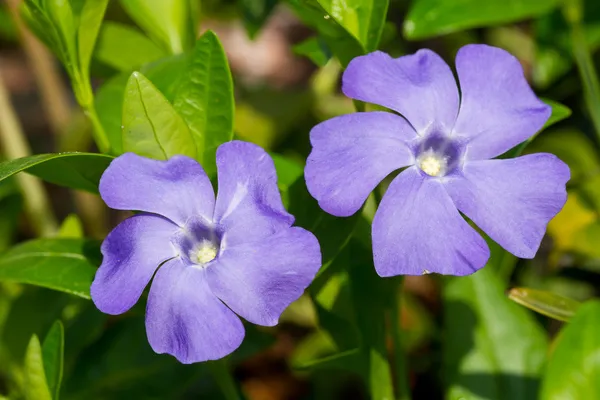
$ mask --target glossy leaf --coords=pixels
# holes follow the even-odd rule
[[[594,399],[600,397],[600,359],[598,355],[600,351],[600,303],[597,299],[585,303],[580,307],[577,313],[563,329],[556,339],[553,352],[550,357],[543,381],[541,396],[541,400],[567,400]]]
[[[532,310],[540,313],[549,317],[563,321],[568,321],[576,312],[580,305],[578,301],[550,292],[528,288],[512,288],[509,293],[509,298],[514,301]]]
[[[100,121],[106,133],[110,143],[111,152],[115,155],[123,154],[122,131],[123,104],[125,88],[131,73],[127,72],[118,75],[102,85],[96,94],[95,105]],[[179,77],[184,71],[187,61],[186,56],[171,56],[140,67],[139,71],[151,81],[165,96],[170,101],[173,99],[176,86],[178,80],[172,77]]]
[[[89,67],[100,29],[109,0],[86,0],[81,12],[78,31],[78,44],[79,64],[83,75],[89,80]]]
[[[216,148],[222,143],[232,140],[233,136],[234,102],[232,77],[224,50],[216,35],[212,31],[208,31],[199,38],[196,44],[188,66],[180,81],[174,102],[174,107],[187,123],[192,134],[197,150],[198,159],[204,167],[208,174],[214,173]]]
[[[485,1],[471,0],[413,0],[404,24],[404,33],[405,37],[412,40],[423,39],[448,33],[473,28],[494,25],[505,24],[538,16],[547,13],[560,4],[560,0],[489,0]]]
[[[376,50],[384,28],[389,2],[389,0],[317,0],[323,9],[353,36],[357,39],[362,46],[365,52],[370,52]]]
[[[46,378],[49,390],[52,395],[52,400],[58,400],[59,396],[63,373],[64,343],[64,328],[59,319],[52,326],[44,340],[42,346],[43,364]]]
[[[42,350],[39,339],[36,335],[33,335],[28,345],[25,357],[25,400],[53,400],[46,380],[44,370]]]
[[[547,345],[547,338],[545,333],[527,310],[510,301],[505,295],[502,282],[495,275],[492,265],[488,265],[472,275],[450,279],[443,292],[445,304],[444,317],[445,321],[444,346],[444,372],[447,384],[446,398],[525,400],[536,398],[539,384],[538,380],[545,361]]]
[[[114,22],[105,22],[101,30],[95,57],[100,61],[120,71],[130,71],[144,64],[155,61],[166,56],[165,51],[137,30],[130,26]]]
[[[124,152],[131,151],[143,156],[158,159],[166,159],[178,154],[186,155],[192,157],[196,157],[196,147],[187,125],[160,91],[146,78],[140,72],[134,72],[127,83],[123,108],[122,135]]]
[[[124,8],[132,19],[157,43],[162,45],[165,49],[170,50],[174,54],[178,54],[189,48],[195,31],[189,12],[188,0],[122,0],[121,3]]]
[[[365,51],[361,43],[349,31],[345,29],[333,18],[327,12],[316,0],[288,0],[289,4],[301,20],[308,25],[316,29],[320,36],[344,66],[348,64],[352,58],[363,54]]]
[[[0,163],[0,181],[5,179],[19,172],[24,171],[37,176],[51,183],[76,189],[97,193],[99,180],[102,174],[113,158],[110,156],[94,153],[82,153],[75,152],[67,153],[40,154],[12,160]]]
[[[90,298],[89,289],[95,274],[96,268],[99,264],[99,243],[77,239],[58,239],[37,239],[22,243],[0,256],[0,281],[18,282],[40,286],[68,293],[85,298]]]

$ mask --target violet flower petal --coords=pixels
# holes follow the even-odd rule
[[[221,145],[217,150],[216,156],[218,173],[218,191],[213,220],[225,234],[222,240],[228,245],[247,242],[250,234],[253,239],[259,239],[270,235],[283,228],[287,228],[293,224],[295,218],[285,210],[277,185],[277,176],[272,158],[260,147],[251,143],[239,141],[232,141]]]
[[[374,262],[377,273],[384,277],[398,275],[419,275],[430,272],[454,275],[465,275],[473,273],[485,265],[489,257],[489,249],[483,238],[463,219],[439,181],[425,176],[415,167],[410,167],[393,180],[383,198],[373,220],[372,230]]]
[[[138,214],[123,221],[116,228],[111,231],[102,244],[103,261],[96,273],[95,278],[91,286],[91,297],[97,308],[101,311],[108,314],[120,314],[130,309],[138,300],[160,263],[177,255],[174,248],[170,244],[170,238],[178,228],[174,223],[162,217],[149,214]]]
[[[158,270],[152,284],[148,298],[146,314],[146,329],[149,342],[155,353],[167,353],[173,355],[183,364],[219,359],[229,354],[239,347],[244,337],[244,329],[240,319],[213,294],[206,281],[206,270],[189,265],[184,265],[180,257],[167,262]]]
[[[215,263],[210,265],[206,270],[207,280],[214,294],[236,313],[247,320],[258,325],[275,326],[283,310],[302,295],[303,291],[310,283],[321,265],[321,255],[318,241],[313,234],[299,227],[293,227],[281,231],[269,237],[256,241],[250,241],[224,249]]]
[[[330,119],[319,124],[312,129],[310,135],[312,151],[307,160],[305,171],[307,187],[312,196],[317,199],[321,208],[327,212],[336,216],[348,216],[353,214],[362,206],[369,194],[388,174],[395,170],[414,163],[414,156],[406,143],[417,136],[415,131],[404,118],[388,112],[369,112],[343,115]]]
[[[456,66],[462,93],[460,111],[452,134],[470,138],[466,155],[467,159],[476,160],[493,158],[503,153],[527,139],[540,130],[551,115],[551,108],[539,100],[529,86],[524,76],[523,69],[517,58],[502,49],[485,45],[473,45],[463,46],[458,52],[456,58]]]
[[[495,241],[511,253],[522,258],[532,258],[537,252],[549,221],[559,212],[565,203],[567,196],[565,185],[570,176],[569,167],[554,155],[543,153],[539,153],[512,159],[475,161],[466,163],[463,169],[463,177],[456,177],[447,182],[446,187],[449,194],[460,211],[464,213]]]
[[[175,156],[166,161],[153,160],[139,156],[133,153],[125,153],[112,161],[102,176],[99,187],[101,196],[108,206],[114,209],[125,210],[136,210],[159,214],[182,226],[190,216],[200,216],[210,222],[214,207],[214,191],[210,182],[202,167],[197,161],[185,156]]]
[[[430,129],[440,129],[444,131],[450,131],[454,125],[459,110],[459,96],[456,81],[449,66],[433,51],[426,49],[422,49],[413,54],[393,59],[388,54],[378,51],[354,58],[349,64],[343,75],[343,81],[342,90],[346,96],[363,101],[381,105],[396,111],[403,115],[419,133],[423,134]]]

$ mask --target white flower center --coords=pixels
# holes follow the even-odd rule
[[[434,152],[431,148],[420,155],[417,160],[417,164],[421,170],[432,177],[436,177],[445,175],[447,171],[448,163],[447,157]]]
[[[197,248],[190,258],[194,263],[199,264],[205,264],[215,259],[218,253],[218,249],[216,245],[210,241],[207,240],[202,242]]]

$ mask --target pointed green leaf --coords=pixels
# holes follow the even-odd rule
[[[552,113],[550,117],[542,129],[542,130],[547,128],[550,126],[567,118],[572,114],[571,110],[566,106],[560,103],[546,98],[542,98],[544,102],[552,107]]]
[[[95,55],[96,59],[108,65],[121,71],[131,71],[142,65],[159,59],[167,55],[163,49],[158,46],[139,31],[130,26],[114,22],[107,21],[103,25],[98,42],[97,49]]]
[[[44,371],[43,359],[41,346],[37,336],[33,335],[28,345],[25,357],[25,400],[52,400],[52,397],[50,393]]]
[[[488,0],[484,1],[474,0],[413,0],[404,24],[404,35],[411,40],[423,39],[448,33],[478,27],[505,24],[545,14],[560,4],[560,0]]]
[[[577,301],[551,292],[527,288],[512,288],[509,293],[509,298],[514,301],[532,310],[540,313],[549,317],[563,321],[567,321],[575,314],[581,303]]]
[[[445,322],[444,345],[444,374],[448,385],[445,397],[455,399],[459,398],[495,400],[529,400],[537,397],[538,380],[544,365],[547,348],[547,339],[546,334],[527,310],[513,303],[505,296],[503,284],[495,274],[491,264],[467,277],[450,278],[444,289],[445,310],[444,315]]]
[[[385,24],[389,0],[318,0],[323,9],[353,36],[360,42],[365,52],[370,52],[376,50]]]
[[[101,175],[113,159],[111,156],[93,153],[82,153],[75,152],[69,153],[40,154],[7,161],[0,163],[0,181],[5,179],[19,172],[24,171],[37,176],[51,183],[75,189],[85,190],[94,193],[98,193],[98,185]]]
[[[57,236],[63,238],[83,238],[83,226],[81,221],[76,214],[69,214],[63,221],[58,232]]]
[[[254,38],[268,19],[277,3],[277,0],[240,0],[240,6],[242,11],[244,24],[248,33],[250,38]]]
[[[123,147],[124,152],[131,151],[143,156],[158,159],[166,159],[178,154],[196,157],[196,147],[194,141],[186,124],[161,92],[146,78],[140,72],[134,72],[131,76],[126,87],[123,109],[122,131]]]
[[[328,62],[331,57],[330,51],[325,42],[321,38],[317,37],[312,37],[294,46],[293,49],[294,53],[308,57],[312,61],[319,67],[323,67]]]
[[[98,242],[78,239],[55,238],[57,239],[37,239],[19,244],[0,256],[0,281],[7,281],[31,284],[69,293],[81,297],[89,299],[90,295],[89,290],[100,259]]]
[[[174,54],[178,54],[191,47],[191,41],[195,34],[195,27],[193,24],[193,16],[190,15],[191,11],[189,0],[122,0],[121,4],[130,16],[157,44],[161,44],[164,48],[169,50]]]
[[[86,80],[89,80],[89,69],[90,63],[102,22],[109,0],[86,0],[81,12],[78,31],[78,48],[80,69]]]
[[[215,158],[216,148],[221,144],[233,139],[234,100],[233,95],[233,86],[231,74],[225,53],[217,37],[212,31],[208,31],[199,38],[193,51],[192,57],[186,71],[182,77],[174,102],[174,107],[187,123],[196,143],[199,160],[209,175],[215,171]]]
[[[600,301],[594,300],[585,303],[580,307],[577,313],[559,334],[556,340],[554,350],[550,357],[543,381],[541,395],[541,400],[565,400],[596,399],[600,397],[600,356]]]
[[[64,343],[64,328],[59,319],[52,326],[44,340],[42,346],[43,364],[46,378],[49,390],[52,394],[53,400],[58,400],[63,373]]]

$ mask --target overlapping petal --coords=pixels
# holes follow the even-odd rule
[[[418,275],[428,272],[456,275],[466,275],[474,272],[484,266],[489,257],[489,249],[483,238],[462,218],[439,180],[427,178],[414,166],[403,172],[392,181],[375,215],[372,228],[373,247],[375,268],[380,276],[409,275]]]
[[[461,91],[461,101],[460,110],[454,129],[454,135],[464,136],[470,139],[466,155],[468,159],[477,160],[493,158],[526,140],[541,129],[551,114],[551,108],[539,100],[529,86],[524,76],[522,67],[518,60],[509,53],[501,49],[485,45],[466,45],[459,50],[456,59],[456,65]]]
[[[381,105],[396,111],[403,115],[421,135],[430,130],[450,131],[454,125],[458,113],[459,103],[459,96],[456,81],[449,66],[433,51],[426,49],[422,49],[413,54],[394,59],[385,53],[377,51],[366,55],[357,57],[352,60],[344,73],[342,89],[345,95],[354,99]]]
[[[310,137],[313,148],[307,160],[305,171],[305,177],[308,189],[312,196],[318,200],[320,207],[329,213],[338,216],[348,216],[354,214],[362,205],[372,190],[392,171],[414,163],[414,156],[406,143],[416,138],[416,133],[404,118],[388,112],[369,112],[342,115],[323,122],[313,128]]]
[[[560,211],[566,201],[567,196],[565,185],[570,176],[569,167],[555,156],[550,154],[541,153],[524,156],[514,159],[477,161],[466,163],[463,170],[463,177],[452,178],[446,185],[449,194],[460,211],[464,213],[493,239],[508,251],[521,258],[532,258],[537,252],[549,221]]]
[[[133,153],[126,153],[113,160],[102,176],[99,187],[100,193],[103,199],[109,207],[121,210],[138,210],[161,215],[182,226],[190,216],[200,216],[210,221],[212,217],[215,202],[213,189],[209,179],[201,166],[197,161],[185,156],[175,156],[166,161],[153,160],[139,156]]]
[[[207,283],[205,270],[189,265],[184,265],[179,257],[164,264],[157,273],[152,284],[147,302],[146,327],[149,343],[155,352],[171,354],[185,364],[222,358],[235,350],[242,342],[244,335],[244,329],[240,319],[213,294]]]
[[[176,256],[175,250],[170,243],[170,239],[178,227],[170,221],[162,217],[149,214],[138,214],[127,219],[121,223],[107,236],[102,245],[103,262],[97,272],[91,287],[91,293],[92,299],[99,310],[108,314],[120,314],[131,308],[138,300],[156,270],[161,263]]]
[[[250,322],[261,325],[272,326],[277,324],[279,317],[285,308],[302,295],[303,291],[310,283],[321,265],[321,255],[318,241],[313,234],[299,227],[294,227],[280,231],[267,238],[257,241],[251,241],[224,249],[218,260],[207,268],[207,280],[213,292],[235,312]]]
[[[294,217],[285,210],[277,185],[277,177],[273,161],[269,155],[260,147],[250,143],[238,141],[233,141],[221,145],[217,150],[218,192],[213,220],[225,234],[223,240],[228,244],[243,243],[250,237],[257,239],[271,235],[280,229],[290,227],[294,221]]]

